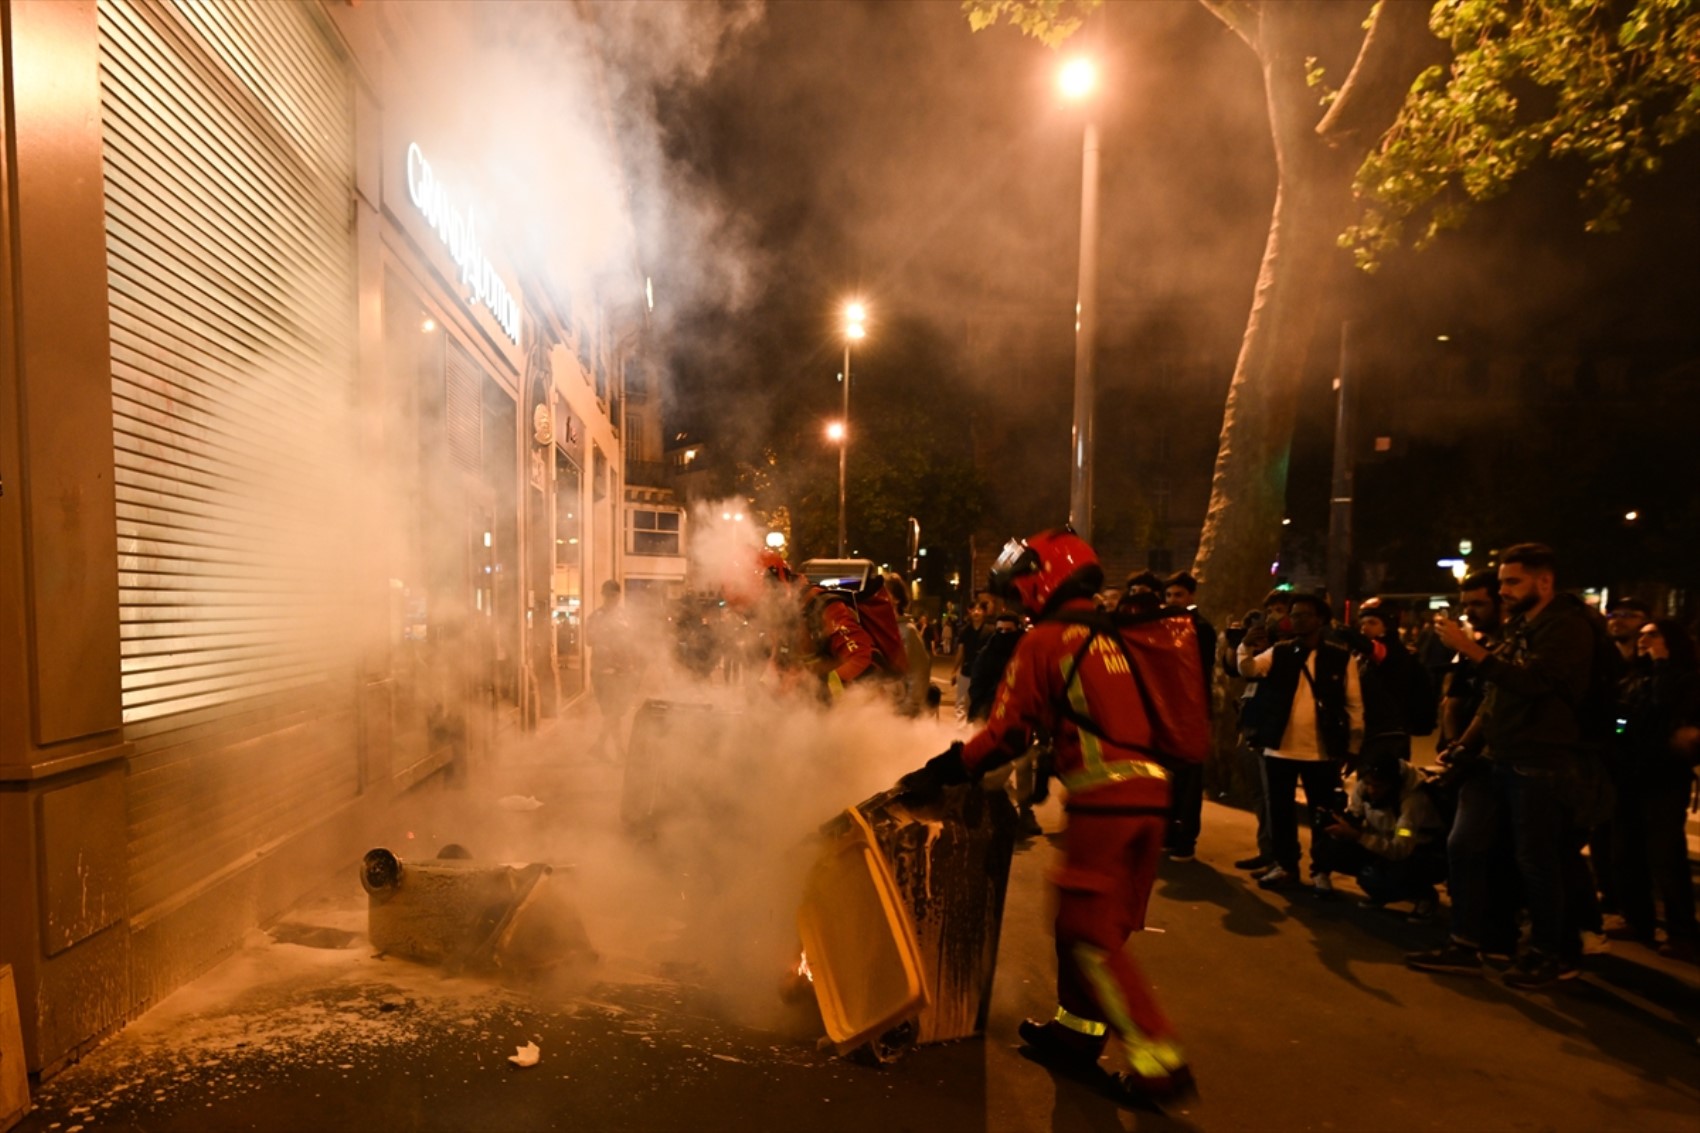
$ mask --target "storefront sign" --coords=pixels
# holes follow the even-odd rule
[[[463,215],[455,206],[445,186],[438,180],[417,143],[411,143],[406,154],[406,177],[409,198],[435,232],[460,270],[460,283],[470,291],[472,300],[485,306],[513,344],[519,344],[521,323],[520,305],[483,253],[477,237],[474,214],[469,210]]]

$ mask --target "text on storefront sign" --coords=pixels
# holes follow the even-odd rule
[[[460,271],[460,282],[470,290],[472,299],[486,307],[511,341],[517,345],[520,340],[521,317],[519,304],[483,253],[476,234],[474,214],[469,210],[464,216],[454,205],[445,187],[439,182],[417,143],[411,143],[407,151],[406,172],[409,197],[444,244]]]

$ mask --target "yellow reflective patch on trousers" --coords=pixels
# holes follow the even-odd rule
[[[1075,1032],[1092,1037],[1104,1037],[1107,1033],[1107,1024],[1083,1018],[1068,1011],[1059,1005],[1056,1012],[1055,1021]]]
[[[1131,1068],[1138,1075],[1148,1078],[1166,1077],[1186,1064],[1185,1058],[1178,1044],[1169,1039],[1152,1039],[1135,1025],[1128,1011],[1119,986],[1108,967],[1106,951],[1078,943],[1073,950],[1073,956],[1092,985],[1101,1007],[1116,1030]]]
[[[1133,1024],[1118,983],[1108,967],[1106,951],[1084,944],[1076,944],[1073,949],[1074,958],[1094,990],[1099,1006],[1120,1035],[1125,1039],[1130,1035],[1143,1036]]]

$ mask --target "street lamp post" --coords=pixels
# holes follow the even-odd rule
[[[1074,413],[1071,444],[1070,522],[1076,533],[1090,543],[1092,536],[1095,391],[1095,360],[1098,233],[1099,136],[1097,124],[1089,108],[1083,130],[1082,161],[1082,190],[1074,381]],[[1096,69],[1090,60],[1078,58],[1067,63],[1059,75],[1059,86],[1066,99],[1083,102],[1091,96],[1097,85]]]
[[[847,545],[846,503],[847,497],[847,460],[851,371],[851,343],[864,337],[866,310],[861,302],[850,302],[845,309],[846,324],[845,329],[841,430],[839,438],[839,495],[837,552],[840,559],[845,558]]]

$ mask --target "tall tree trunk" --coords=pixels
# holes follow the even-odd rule
[[[1339,256],[1334,240],[1348,218],[1353,154],[1329,147],[1315,130],[1321,114],[1317,92],[1305,82],[1307,49],[1314,33],[1314,14],[1308,4],[1271,4],[1260,9],[1255,43],[1262,67],[1278,170],[1276,200],[1248,321],[1228,394],[1208,509],[1196,569],[1201,581],[1200,596],[1213,619],[1235,616],[1257,604],[1270,584],[1270,566],[1278,556],[1292,436],[1299,395],[1318,315],[1330,299]]]
[[[1271,583],[1271,566],[1279,555],[1293,431],[1301,388],[1320,315],[1332,308],[1347,263],[1335,240],[1350,218],[1352,177],[1368,146],[1390,125],[1413,78],[1433,56],[1435,41],[1426,32],[1427,4],[1379,4],[1354,66],[1326,119],[1305,73],[1327,5],[1289,1],[1256,5],[1206,0],[1206,5],[1255,49],[1261,65],[1278,171],[1276,198],[1253,301],[1227,399],[1209,502],[1196,567],[1204,610],[1218,626],[1258,605]],[[1218,761],[1210,777],[1217,790],[1239,793],[1229,761]],[[1233,713],[1223,712],[1219,752],[1233,751]]]

